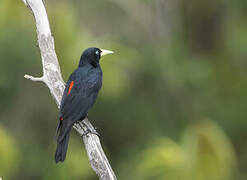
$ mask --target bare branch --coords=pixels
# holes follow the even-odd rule
[[[43,77],[33,77],[29,75],[25,75],[24,77],[33,81],[37,81],[44,82],[48,87],[59,108],[65,86],[62,77],[61,72],[56,53],[55,54],[54,40],[51,34],[50,27],[45,7],[42,0],[23,0],[24,4],[30,9],[35,18],[38,40],[38,46],[40,49],[43,68]],[[97,135],[91,134],[87,134],[89,135],[83,136],[83,140],[87,153],[90,163],[93,169],[99,177],[100,180],[115,180],[117,179],[107,159],[101,146],[100,140]],[[78,133],[82,136],[86,128],[83,123],[75,123],[73,127]],[[82,121],[89,127],[93,127],[87,118]]]
[[[42,77],[34,77],[30,75],[26,75],[28,74],[24,75],[24,78],[28,79],[32,81],[39,82],[44,82],[44,78]]]

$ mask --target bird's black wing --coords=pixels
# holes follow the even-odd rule
[[[66,85],[61,103],[59,119],[60,119],[57,129],[57,135],[59,131],[60,133],[57,141],[61,141],[64,137],[71,128],[73,123],[85,117],[90,109],[94,103],[102,84],[102,74],[101,69],[92,68],[88,67],[79,68],[72,73]]]
[[[83,68],[79,68],[73,72],[68,81],[66,85],[66,87],[63,96],[60,109],[60,118],[67,119],[69,119],[74,122],[85,116],[94,103],[101,86],[102,77],[93,69]]]

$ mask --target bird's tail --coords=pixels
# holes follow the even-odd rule
[[[68,146],[69,139],[70,133],[70,131],[72,127],[72,124],[70,127],[66,127],[64,123],[63,125],[60,121],[59,127],[60,125],[59,129],[60,129],[59,135],[57,139],[57,148],[55,154],[55,160],[57,164],[60,160],[62,162],[65,160]]]

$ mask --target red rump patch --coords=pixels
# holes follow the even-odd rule
[[[71,81],[67,95],[69,95],[74,85],[74,81]]]
[[[64,121],[63,117],[60,117],[61,122],[63,119]]]

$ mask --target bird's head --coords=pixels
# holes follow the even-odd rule
[[[89,48],[84,51],[81,56],[80,60],[79,67],[83,65],[83,64],[87,64],[88,63],[94,66],[95,67],[97,67],[99,65],[99,61],[101,57],[108,54],[112,54],[114,52],[112,51],[106,50],[93,47],[91,48]]]

